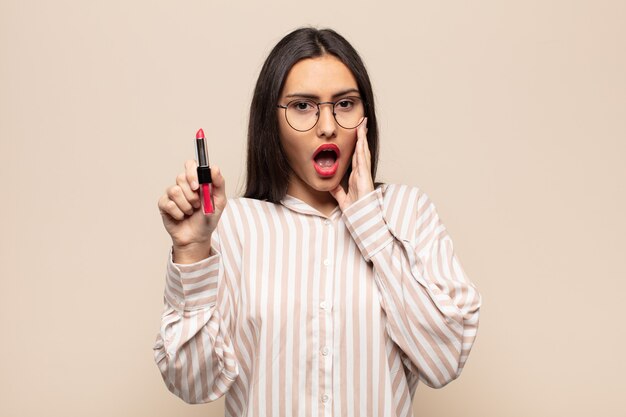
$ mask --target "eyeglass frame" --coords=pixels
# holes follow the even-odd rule
[[[333,112],[332,110],[333,117],[338,126],[344,129],[354,129],[361,125],[365,117],[365,101],[361,97],[353,96],[347,96],[349,97],[344,97],[336,101],[317,102],[310,98],[303,98],[295,99],[290,101],[285,105],[277,104],[277,107],[280,108],[285,109],[285,119],[290,127],[295,130],[299,132],[306,132],[312,130],[316,126],[319,121],[320,116],[321,112],[321,105],[326,104],[332,104]],[[305,130],[301,130],[297,129],[291,125],[287,116],[288,105],[296,101],[308,101],[316,104],[318,109],[316,117],[316,121],[311,128]],[[361,101],[363,108],[363,118],[355,127],[347,128],[340,124],[336,117],[335,105],[341,101],[350,98],[355,98]]]

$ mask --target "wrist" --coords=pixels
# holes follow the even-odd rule
[[[197,262],[210,257],[211,249],[211,240],[210,238],[205,242],[196,242],[183,245],[172,244],[172,259],[174,263],[181,264],[189,264]]]

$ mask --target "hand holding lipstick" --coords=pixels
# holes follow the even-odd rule
[[[169,187],[159,200],[158,205],[166,231],[170,234],[173,244],[175,257],[174,262],[179,263],[193,263],[208,257],[210,252],[211,236],[227,203],[227,199],[225,191],[225,180],[219,168],[215,165],[211,167],[212,186],[214,207],[214,213],[206,216],[203,212],[200,196],[200,188],[197,171],[198,163],[194,160],[186,160],[185,165],[185,171],[176,176],[176,184]]]
[[[357,129],[357,140],[352,159],[352,171],[348,181],[348,189],[347,193],[340,184],[330,192],[337,201],[342,212],[353,203],[362,197],[374,190],[374,185],[371,173],[371,156],[367,140],[367,118],[366,118]]]

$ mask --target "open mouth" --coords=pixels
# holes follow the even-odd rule
[[[340,152],[338,147],[333,144],[323,144],[315,152],[313,158],[314,166],[317,172],[322,176],[330,176],[334,175],[338,167],[338,161]]]
[[[325,150],[320,152],[319,152],[314,159],[317,164],[322,167],[330,167],[334,164],[337,159],[337,155],[334,151],[330,150]]]

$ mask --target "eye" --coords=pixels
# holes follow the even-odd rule
[[[317,108],[316,104],[311,102],[312,101],[304,100],[297,100],[290,102],[288,105],[289,110],[304,113],[312,112],[317,110]]]
[[[346,98],[341,100],[336,103],[335,108],[336,110],[347,111],[348,111],[354,108],[355,104],[355,100],[350,98]]]

